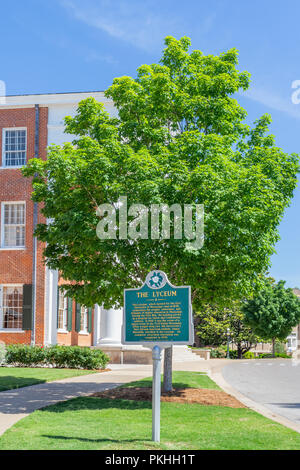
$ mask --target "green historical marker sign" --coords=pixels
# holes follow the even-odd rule
[[[194,333],[191,303],[191,290],[189,286],[182,286],[178,287],[171,285],[163,271],[157,270],[149,273],[144,284],[141,288],[124,290],[124,305],[122,339],[122,344],[139,344],[152,349],[153,369],[152,394],[152,439],[156,442],[160,442],[160,406],[161,384],[161,351],[166,347],[176,344],[192,344],[194,340]]]
[[[140,344],[152,346],[154,344],[162,344],[166,346],[173,344],[193,344],[193,328],[190,287],[184,286],[177,287],[170,284],[165,273],[161,271],[157,270],[149,273],[143,286],[138,289],[124,289],[123,344]]]

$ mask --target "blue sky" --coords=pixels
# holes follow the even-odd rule
[[[267,0],[244,2],[237,0],[211,1],[193,0],[182,1],[176,0],[50,0],[46,2],[42,0],[16,0],[12,2],[2,2],[0,20],[1,53],[0,79],[6,82],[7,94],[38,93],[105,90],[116,76],[128,75],[134,76],[137,67],[143,63],[150,63],[159,61],[165,35],[172,35],[178,38],[184,35],[191,37],[193,47],[207,53],[217,54],[235,46],[240,52],[240,70],[248,70],[252,75],[251,90],[237,98],[248,112],[248,121],[251,122],[265,112],[271,113],[273,120],[271,131],[276,137],[276,143],[286,151],[300,153],[299,133],[300,125],[300,106],[292,103],[292,82],[300,79],[299,19],[300,5],[297,0],[282,2]],[[277,244],[277,254],[273,256],[270,272],[276,279],[285,279],[290,287],[300,286],[300,188],[297,188],[291,207],[287,210],[280,226],[281,241]]]

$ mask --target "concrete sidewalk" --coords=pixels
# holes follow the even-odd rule
[[[96,392],[116,387],[125,383],[141,379],[152,375],[152,365],[115,366],[111,371],[80,376],[42,384],[35,385],[17,389],[0,392],[0,436],[13,425],[18,421],[38,409],[63,401],[78,397],[89,395]]]
[[[0,436],[9,428],[21,419],[27,416],[35,410],[63,401],[82,396],[87,396],[97,392],[113,388],[129,382],[152,376],[152,365],[108,365],[111,371],[74,377],[32,386],[0,392]],[[182,362],[175,362],[173,365],[173,370],[196,371],[207,372],[209,369],[208,361],[200,361]]]

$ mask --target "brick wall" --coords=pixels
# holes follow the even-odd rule
[[[31,200],[32,185],[29,179],[23,177],[20,169],[16,169],[2,168],[2,140],[3,128],[23,127],[27,127],[27,160],[34,157],[35,133],[35,107],[18,109],[0,109],[0,202],[24,201],[26,205],[25,220],[25,249],[21,250],[14,250],[4,249],[0,250],[0,284],[32,284],[33,242],[33,208],[34,204]],[[36,306],[36,344],[43,344],[44,336],[44,306],[45,284],[45,268],[42,255],[43,249],[43,244],[38,241],[37,250]],[[47,136],[48,108],[40,107],[40,124],[39,128],[40,150],[39,156],[46,160]],[[17,332],[4,332],[0,331],[0,341],[7,343],[30,343],[31,332],[27,331],[23,333]],[[39,213],[38,222],[44,221],[44,218]]]
[[[27,129],[27,160],[34,158],[35,148],[35,107],[30,107],[9,109],[0,108],[0,222],[1,220],[1,202],[10,202],[14,201],[25,202],[26,207],[25,220],[25,249],[0,249],[0,284],[33,284],[33,216],[34,204],[31,200],[32,186],[30,180],[22,176],[21,169],[2,167],[2,148],[3,128],[16,128],[21,127]],[[38,242],[37,247],[36,303],[36,322],[35,326],[36,344],[40,345],[44,344],[45,292],[45,266],[43,258],[44,243]],[[92,345],[93,333],[85,334],[80,334],[75,331],[75,302],[73,302],[73,311],[72,332],[62,333],[57,333],[57,343],[63,345],[73,345],[88,346]],[[39,157],[46,160],[48,139],[47,129],[48,119],[48,107],[40,107],[39,144]],[[0,340],[6,344],[19,343],[31,344],[31,331],[19,332],[0,331]],[[39,211],[38,222],[46,221]],[[92,317],[92,326],[94,315],[94,311]]]

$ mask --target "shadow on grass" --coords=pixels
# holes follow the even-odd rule
[[[140,381],[130,382],[132,383],[122,385],[121,388],[133,388],[138,387],[151,388],[152,386],[152,380],[150,377],[149,379],[145,379]],[[182,382],[175,381],[177,382],[173,382],[173,388],[190,388],[191,386],[191,384]],[[162,389],[163,382],[161,382],[161,387]]]
[[[95,411],[112,410],[126,411],[131,410],[146,409],[150,410],[152,405],[148,402],[113,399],[115,400],[92,397],[83,397],[60,403],[41,410],[40,411],[59,413],[70,411],[71,412],[78,410],[88,410]],[[123,443],[146,442],[150,441],[150,436],[143,439],[141,438],[136,438],[128,439],[121,437],[117,439],[102,437],[104,438],[89,438],[77,436],[42,434],[41,437],[59,441],[76,441],[92,443],[106,443],[119,444]]]
[[[64,440],[68,441],[73,440],[84,442],[103,443],[107,442],[108,443],[126,443],[124,442],[131,443],[139,441],[142,442],[148,441],[145,439],[137,439],[139,438],[131,439],[112,439],[106,438],[98,439],[94,439],[79,437],[60,436],[50,435],[42,435],[41,437],[47,438],[51,439]]]
[[[0,392],[9,390],[13,390],[31,385],[35,385],[39,384],[46,383],[46,380],[36,379],[38,378],[22,377],[11,376],[7,375],[9,376],[1,376],[0,379]]]
[[[41,408],[40,411],[46,412],[63,413],[68,411],[85,410],[92,410],[94,411],[108,409],[130,410],[145,409],[152,409],[152,403],[148,401],[136,401],[124,399],[115,399],[92,397],[79,397],[81,398],[76,398],[50,406],[45,408]]]
[[[173,374],[173,380],[172,382],[173,388],[194,388],[200,387],[196,384],[191,384],[190,382],[186,382],[180,381],[180,374],[179,376],[177,375],[185,372],[178,371],[174,371]],[[152,377],[151,377],[125,384],[122,385],[122,388],[139,387],[145,387],[147,388],[152,387]],[[202,377],[206,377],[208,373],[204,372],[192,372],[191,375],[192,379],[195,380],[200,376]],[[163,377],[162,375],[161,382],[161,389],[163,385]]]

